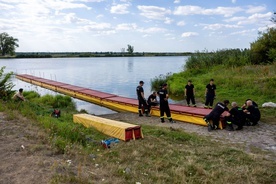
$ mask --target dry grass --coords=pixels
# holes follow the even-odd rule
[[[76,153],[77,160],[83,160],[77,164],[78,175],[63,176],[63,182],[71,181],[73,176],[75,182],[84,183],[97,183],[97,182],[118,184],[127,183],[134,183],[138,182],[143,183],[259,183],[272,183],[276,180],[275,169],[275,161],[265,159],[266,153],[260,150],[252,155],[244,152],[238,147],[227,144],[216,143],[195,135],[188,134],[180,130],[172,131],[167,128],[161,128],[144,126],[145,139],[120,143],[113,146],[109,149],[98,148],[88,154],[84,152],[81,154]],[[89,154],[96,155],[94,159],[89,158]],[[175,140],[174,137],[180,137]]]

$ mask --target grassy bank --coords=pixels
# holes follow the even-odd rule
[[[243,51],[237,50],[223,50],[215,53],[199,53],[190,57],[180,73],[162,75],[157,77],[152,80],[152,85],[154,89],[157,89],[161,83],[166,82],[169,84],[169,91],[172,98],[178,99],[184,99],[184,88],[188,80],[192,80],[195,87],[196,95],[196,101],[203,103],[205,102],[205,89],[211,78],[214,79],[217,87],[216,94],[216,98],[215,102],[226,100],[235,101],[240,105],[244,103],[246,99],[251,99],[258,103],[260,107],[264,102],[272,102],[276,103],[276,97],[275,93],[276,89],[276,62],[268,63],[264,65],[254,65],[250,63],[250,52],[247,50]],[[260,108],[262,115],[262,121],[271,122],[275,122],[276,114],[275,109],[267,108]]]
[[[63,171],[55,174],[52,179],[52,183],[118,183],[134,183],[138,182],[143,183],[272,183],[276,180],[275,169],[275,162],[266,158],[267,152],[257,149],[252,149],[252,153],[245,153],[242,146],[218,143],[197,135],[188,133],[182,130],[156,127],[143,125],[143,132],[146,139],[126,142],[121,141],[117,144],[111,146],[111,149],[105,149],[98,143],[103,139],[109,138],[92,128],[87,129],[82,126],[72,122],[72,114],[78,112],[74,110],[74,105],[70,98],[61,96],[55,97],[50,96],[42,97],[32,92],[25,95],[29,100],[19,105],[12,103],[1,103],[0,111],[4,111],[9,119],[21,119],[21,114],[31,122],[34,126],[38,126],[49,134],[48,140],[56,154],[61,154],[65,160],[70,159],[73,164],[62,167]],[[62,114],[60,119],[50,117],[53,107],[61,109]],[[44,139],[39,136],[38,139]]]

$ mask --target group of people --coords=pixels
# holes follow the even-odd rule
[[[232,108],[229,110],[227,106],[230,104],[229,100],[225,100],[222,102],[218,102],[212,111],[207,115],[203,118],[208,126],[208,131],[211,131],[217,129],[219,125],[219,121],[221,120],[221,115],[226,111],[224,116],[224,120],[226,124],[226,129],[231,131],[235,130],[233,124],[237,126],[236,130],[242,130],[244,125],[250,125],[254,126],[258,124],[261,116],[258,106],[255,102],[250,99],[245,100],[245,104],[240,107],[235,101],[231,103]],[[172,118],[168,102],[169,95],[167,89],[167,84],[163,84],[161,88],[158,92],[153,92],[149,97],[147,101],[145,97],[143,88],[144,82],[140,81],[136,89],[139,104],[138,107],[139,116],[143,116],[142,106],[146,115],[146,116],[150,116],[150,112],[151,106],[155,106],[159,104],[158,103],[156,97],[158,94],[160,102],[160,118],[162,123],[166,122],[165,121],[164,117],[165,113],[170,122],[174,122]],[[213,104],[216,96],[216,86],[212,78],[206,86],[205,94],[206,100],[203,108],[208,108],[212,109]],[[190,106],[190,102],[192,102],[192,106],[196,107],[195,98],[195,88],[190,79],[185,87],[184,92],[187,101],[187,105]]]
[[[137,86],[136,90],[138,101],[138,110],[139,116],[143,116],[142,106],[144,108],[144,112],[147,117],[151,116],[150,115],[151,106],[155,106],[159,104],[160,106],[160,119],[163,124],[165,122],[165,118],[164,116],[166,113],[167,118],[171,123],[175,123],[176,122],[172,119],[168,101],[169,97],[167,89],[167,85],[166,83],[162,85],[161,89],[157,92],[153,92],[148,98],[147,101],[144,95],[144,91],[143,88],[144,82],[142,81],[140,81],[138,86]],[[156,98],[157,94],[159,97],[159,103],[158,103]]]
[[[205,94],[205,103],[204,108],[209,108],[211,109],[213,105],[214,100],[216,96],[216,85],[214,83],[214,79],[211,79],[209,83],[209,84],[206,85]],[[194,85],[193,85],[191,80],[188,80],[188,82],[184,89],[184,95],[186,99],[188,107],[189,105],[190,107],[190,102],[192,102],[192,106],[195,107],[196,107],[195,98],[195,90]]]
[[[232,108],[229,110],[227,106],[230,104],[229,100],[224,100],[222,104],[222,102],[218,102],[213,110],[207,115],[203,118],[207,124],[208,128],[208,131],[211,131],[217,129],[221,118],[221,115],[226,111],[223,121],[226,123],[226,130],[232,131],[234,130],[234,126],[233,125],[237,126],[236,130],[242,130],[244,125],[249,126],[253,126],[257,125],[261,117],[261,114],[256,103],[250,99],[247,99],[244,104],[240,107],[236,102],[232,102],[231,104]]]

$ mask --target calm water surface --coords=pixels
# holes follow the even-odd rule
[[[144,86],[145,96],[149,96],[151,93],[150,84],[150,80],[157,76],[171,72],[173,73],[181,71],[186,61],[187,57],[120,57],[116,58],[112,57],[110,58],[105,57],[101,58],[77,58],[31,59],[0,59],[0,66],[6,66],[5,72],[13,71],[19,74],[28,74],[74,85],[88,88],[127,97],[136,98],[136,93],[135,89],[141,79],[145,82]],[[97,114],[97,115],[101,114],[114,113],[110,110],[90,103],[75,99],[78,109],[84,109],[91,113]],[[37,91],[41,94],[56,94],[56,93],[24,82],[17,79],[12,79],[15,84],[15,89],[23,88],[26,90],[33,90]]]

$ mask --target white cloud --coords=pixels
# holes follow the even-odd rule
[[[242,20],[238,22],[238,25],[255,24],[265,24],[269,23],[269,21],[273,14],[272,12],[269,12],[265,14],[254,14],[250,16],[246,19]]]
[[[151,33],[166,32],[166,29],[157,27],[150,27],[152,28],[143,29],[139,29],[139,32],[151,34]]]
[[[177,4],[181,3],[181,0],[174,0],[174,3]]]
[[[111,13],[118,14],[126,14],[130,12],[128,10],[129,4],[117,4],[119,5],[112,6],[110,10]]]
[[[173,21],[173,19],[171,19],[167,17],[166,17],[164,21],[165,24],[171,24]]]
[[[235,22],[242,21],[247,19],[247,17],[243,17],[245,16],[241,17],[234,17],[227,19],[223,20],[226,22]]]
[[[258,13],[262,12],[266,10],[266,7],[264,6],[248,6],[247,11],[246,9],[246,13],[247,13],[251,14]]]
[[[179,6],[175,8],[174,14],[177,15],[213,15],[222,15],[226,17],[232,16],[234,14],[243,11],[243,9],[239,7],[219,7],[212,9],[207,9],[197,6],[193,6],[187,5],[189,6]]]
[[[230,33],[230,35],[243,35],[244,36],[254,32],[255,34],[256,30],[257,29],[252,29],[248,30],[244,30]]]
[[[236,0],[231,0],[234,5],[236,2]]]
[[[177,26],[185,26],[187,24],[183,21],[179,21],[181,22],[177,22]]]
[[[7,10],[12,9],[15,7],[13,6],[8,4],[0,3],[0,10]]]
[[[140,15],[141,15],[148,18],[149,19],[161,20],[165,20],[167,14],[171,14],[171,11],[166,9],[166,8],[154,6],[137,6],[137,8],[141,11]]]
[[[133,24],[128,24],[124,23],[125,24],[119,24],[116,26],[116,30],[134,30],[138,27],[137,26],[134,22]]]
[[[182,33],[181,37],[189,37],[198,36],[199,34],[195,32],[185,32],[183,33]]]
[[[86,31],[91,31],[104,30],[109,29],[111,28],[111,24],[107,23],[103,23],[91,22],[90,24],[83,27]]]
[[[204,28],[202,29],[207,30],[217,30],[225,28],[240,28],[241,26],[236,25],[222,24],[217,24],[219,23],[215,24],[204,25]]]

